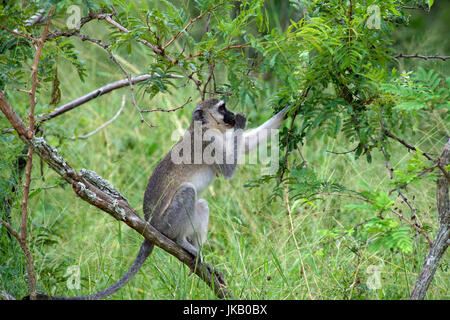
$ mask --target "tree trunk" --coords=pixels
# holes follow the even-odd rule
[[[449,189],[449,181],[441,171],[437,184],[436,194],[439,226],[437,234],[429,253],[424,263],[420,274],[413,289],[411,296],[411,300],[423,300],[434,276],[436,270],[442,257],[449,245],[450,239],[450,212]],[[443,152],[439,160],[440,164],[444,167],[450,163],[450,138],[446,144]]]

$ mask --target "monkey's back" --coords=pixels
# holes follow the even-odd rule
[[[147,221],[152,215],[163,215],[170,203],[176,192],[183,183],[196,181],[195,177],[192,177],[192,172],[204,172],[203,177],[198,180],[207,179],[211,179],[214,177],[214,173],[208,173],[208,166],[201,164],[176,164],[172,161],[170,151],[162,161],[158,163],[148,181],[144,195],[143,208],[144,216]],[[201,189],[196,185],[197,189]],[[205,185],[210,183],[208,181]]]

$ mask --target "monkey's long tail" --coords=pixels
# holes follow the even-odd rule
[[[151,253],[155,245],[145,239],[141,246],[137,256],[133,264],[127,272],[115,283],[111,286],[106,289],[90,295],[84,296],[67,297],[57,296],[50,296],[42,294],[37,294],[37,299],[40,300],[95,300],[104,298],[116,292],[122,287],[130,280],[131,280],[141,267],[146,259]],[[22,299],[29,299],[29,296],[27,296]]]

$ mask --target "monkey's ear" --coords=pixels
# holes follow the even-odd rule
[[[203,110],[199,108],[196,108],[193,113],[193,117],[194,121],[202,121],[203,123]]]

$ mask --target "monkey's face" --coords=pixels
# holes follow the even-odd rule
[[[235,114],[228,110],[224,101],[214,98],[212,98],[205,101],[198,106],[194,111],[193,118],[197,121],[202,121],[203,125],[209,128],[215,128],[223,132],[229,129],[234,127],[235,123]]]

